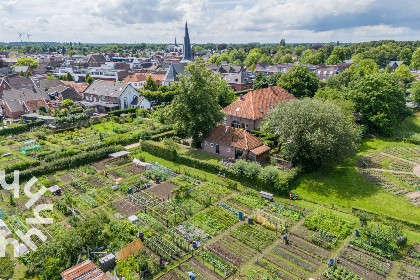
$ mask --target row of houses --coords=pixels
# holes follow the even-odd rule
[[[108,81],[95,81],[90,84],[84,83],[77,83],[73,81],[63,81],[56,79],[46,79],[35,82],[31,76],[15,76],[3,77],[0,81],[0,102],[1,114],[10,118],[15,118],[28,113],[39,112],[40,107],[51,108],[60,106],[62,101],[66,99],[72,100],[86,108],[94,108],[97,113],[105,113],[113,110],[120,109],[139,108],[150,109],[150,102],[142,96],[131,83],[127,83]]]

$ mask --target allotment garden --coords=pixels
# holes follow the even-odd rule
[[[6,190],[0,190],[0,217],[9,227],[15,239],[19,230],[25,233],[36,227],[48,238],[46,242],[33,238],[39,249],[16,259],[12,257],[13,247],[8,245],[8,255],[17,268],[12,279],[43,279],[48,272],[48,279],[60,279],[59,272],[76,264],[79,258],[89,258],[95,262],[106,253],[113,253],[119,258],[114,272],[128,280],[137,279],[146,269],[150,274],[150,279],[189,279],[188,273],[193,272],[198,279],[334,279],[418,279],[420,268],[420,225],[413,219],[385,215],[363,208],[344,209],[307,199],[292,200],[261,178],[245,178],[231,168],[218,165],[218,158],[182,145],[162,139],[172,137],[174,132],[155,121],[130,116],[104,120],[86,127],[56,132],[45,126],[35,128],[26,133],[2,136],[1,153],[10,155],[1,158],[0,167],[6,170],[6,180],[11,181],[11,170],[21,169],[21,197],[16,199]],[[420,162],[420,147],[395,145],[382,150],[366,153],[357,160],[357,171],[369,182],[380,187],[380,191],[407,198],[403,202],[417,210],[416,194],[420,187],[417,167]],[[49,203],[54,205],[53,210],[41,211],[41,218],[54,218],[53,224],[28,225],[25,219],[33,217],[33,212],[24,206],[28,199],[22,188],[34,174],[39,179],[32,188],[33,193],[44,187],[50,188],[35,205]],[[139,241],[141,245],[133,254],[120,256],[124,250]],[[275,192],[274,200],[269,201],[259,195],[262,190]],[[279,181],[294,177],[293,171],[279,171]],[[62,242],[76,236],[72,245]],[[109,157],[119,151],[130,152]],[[67,248],[65,254],[56,248]]]

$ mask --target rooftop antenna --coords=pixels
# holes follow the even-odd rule
[[[27,34],[27,37],[28,41],[31,39],[29,38],[33,35]]]
[[[23,33],[18,32],[19,36],[19,40],[22,42],[21,38],[22,34]]]

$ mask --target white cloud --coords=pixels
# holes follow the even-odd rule
[[[0,0],[0,41],[18,41],[18,32],[31,33],[33,41],[120,42],[146,42],[167,43],[172,42],[175,36],[182,41],[185,18],[189,21],[191,41],[200,43],[211,42],[277,42],[284,37],[289,42],[361,41],[381,39],[416,40],[419,34],[418,24],[420,20],[415,13],[418,4],[416,0],[406,0],[404,5],[398,5],[392,0],[260,0],[256,1],[196,0],[75,0],[68,1],[56,0]]]

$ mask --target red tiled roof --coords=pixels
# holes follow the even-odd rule
[[[226,114],[255,120],[264,117],[270,109],[274,108],[279,102],[288,100],[295,99],[295,97],[282,88],[277,86],[273,86],[272,88],[267,88],[256,90],[250,91],[241,98],[240,98],[220,111]]]
[[[270,150],[270,147],[269,147],[265,145],[262,145],[258,147],[251,150],[251,152],[255,154],[255,155],[259,155],[264,153]]]
[[[156,81],[162,81],[165,75],[161,74],[142,73],[136,73],[126,77],[123,82],[126,83],[131,82],[135,82],[146,81],[147,77],[150,76]]]
[[[98,280],[107,280],[108,278],[96,265],[89,260],[87,260],[61,273],[61,277],[62,276],[64,280],[71,280],[75,279],[80,280],[89,280],[93,279]]]
[[[242,129],[222,125],[218,125],[209,133],[208,140],[211,140],[231,146],[245,150],[252,150],[261,146],[265,146],[262,140]]]
[[[88,83],[83,83],[85,82],[79,83],[77,83],[73,81],[61,81],[66,85],[71,86],[80,96],[89,85]]]

